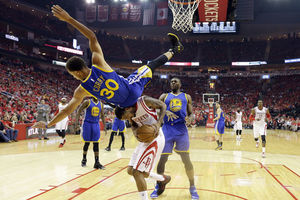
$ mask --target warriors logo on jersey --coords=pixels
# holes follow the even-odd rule
[[[170,103],[170,110],[174,112],[177,112],[181,110],[182,108],[182,101],[180,99],[176,98],[175,98],[171,100]]]
[[[93,117],[97,117],[98,116],[100,111],[98,107],[92,107],[91,114]]]

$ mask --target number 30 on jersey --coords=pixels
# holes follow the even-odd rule
[[[100,96],[104,96],[108,99],[109,99],[113,98],[115,93],[114,91],[118,90],[119,89],[119,85],[115,80],[111,79],[107,79],[105,82],[105,84],[106,88],[103,88],[100,92]]]

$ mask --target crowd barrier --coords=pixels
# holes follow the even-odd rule
[[[38,129],[34,128],[32,128],[33,123],[20,123],[15,125],[15,130],[16,128],[19,132],[18,135],[17,140],[23,140],[27,139],[36,138],[38,137]],[[48,136],[56,133],[55,128],[55,127],[47,129]],[[72,131],[69,133],[74,134],[75,132],[73,127],[72,129],[72,124],[69,124],[68,128]],[[99,122],[101,131],[102,130],[104,130],[104,127],[102,122],[103,121]]]

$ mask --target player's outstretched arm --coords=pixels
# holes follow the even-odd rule
[[[92,55],[92,63],[96,65],[105,70],[110,71],[112,70],[108,64],[106,62],[101,48],[99,44],[96,36],[94,32],[73,18],[63,9],[58,5],[53,5],[51,9],[52,9],[52,11],[53,15],[62,21],[64,21],[68,23],[81,32],[89,41],[89,47],[93,54]]]
[[[47,124],[46,122],[41,122],[43,121],[38,122],[33,125],[33,128],[43,128],[50,127],[54,125],[62,120],[68,116],[79,106],[82,101],[84,97],[88,96],[88,94],[79,86],[74,92],[73,98],[71,100],[66,107],[62,110]]]
[[[81,114],[83,110],[84,110],[88,107],[90,103],[89,100],[85,100],[80,106],[76,114],[75,121],[76,127],[76,129],[79,123],[80,114]]]

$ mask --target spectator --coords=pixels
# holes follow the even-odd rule
[[[18,130],[14,129],[14,123],[12,123],[10,119],[7,117],[5,117],[3,122],[5,127],[6,127],[6,134],[9,140],[12,141],[17,142]]]
[[[10,143],[11,141],[7,136],[7,134],[5,132],[5,127],[2,121],[1,115],[0,117],[0,142],[5,142]]]
[[[45,103],[45,100],[41,100],[40,104],[37,105],[37,121],[41,121],[48,122],[49,120],[50,107],[49,105]],[[48,140],[49,138],[47,136],[47,131],[43,129],[40,129],[38,130],[39,134],[39,139],[40,141],[42,139],[42,135],[44,135],[44,140]]]

